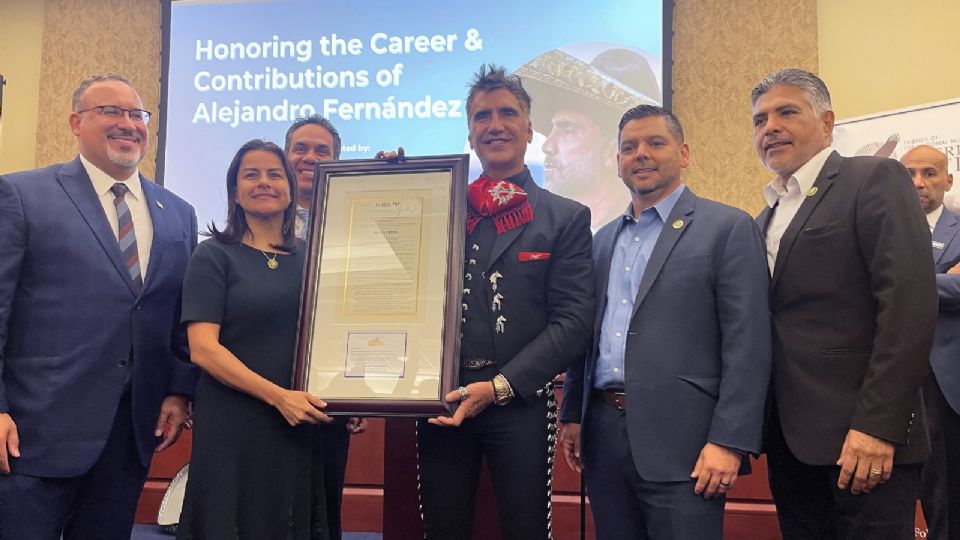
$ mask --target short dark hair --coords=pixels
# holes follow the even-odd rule
[[[243,157],[250,151],[265,151],[275,154],[279,159],[284,169],[287,179],[291,200],[289,206],[284,210],[282,226],[283,245],[277,245],[273,247],[289,252],[295,251],[297,243],[294,224],[296,216],[296,206],[294,202],[297,194],[296,177],[292,167],[282,149],[274,143],[257,139],[253,139],[242,145],[233,158],[228,168],[226,177],[227,199],[227,215],[225,228],[221,232],[212,221],[208,226],[208,235],[224,243],[237,243],[242,241],[243,237],[249,229],[243,208],[237,203],[237,186],[239,171]]]
[[[664,117],[668,130],[678,143],[684,143],[684,134],[682,125],[676,116],[668,110],[659,106],[644,104],[632,108],[625,112],[621,118],[618,130],[618,142],[625,126],[629,121],[649,117]]]
[[[491,64],[483,64],[474,75],[474,79],[469,88],[466,106],[468,113],[468,123],[470,107],[477,93],[482,92],[490,92],[502,88],[508,91],[517,98],[526,114],[530,115],[532,99],[523,87],[521,77],[514,74],[508,76],[504,67]]]
[[[299,118],[294,121],[288,129],[285,135],[285,142],[284,151],[289,153],[291,145],[292,137],[295,131],[304,126],[310,124],[315,124],[327,130],[332,136],[334,145],[333,152],[333,160],[339,160],[340,158],[342,144],[340,135],[338,131],[328,119],[319,114],[313,114],[308,116]]]
[[[760,96],[769,91],[773,86],[780,85],[792,86],[802,91],[817,116],[832,110],[830,93],[824,81],[811,72],[795,68],[786,68],[766,75],[753,89],[751,93],[751,105],[755,106]]]
[[[80,111],[80,102],[87,89],[94,84],[107,81],[118,81],[125,84],[135,91],[137,90],[132,83],[124,76],[114,73],[100,73],[83,80],[73,93],[71,106],[73,112]]]

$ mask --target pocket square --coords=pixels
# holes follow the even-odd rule
[[[524,262],[546,260],[550,258],[550,252],[525,252],[521,251],[519,254],[519,262]]]

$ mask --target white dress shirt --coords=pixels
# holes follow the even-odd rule
[[[815,155],[797,170],[784,185],[780,178],[776,177],[763,188],[763,195],[768,205],[772,210],[772,214],[766,233],[766,241],[768,265],[772,276],[782,237],[814,183],[833,148],[827,147]]]
[[[141,279],[146,277],[153,237],[153,226],[147,202],[144,195],[138,170],[132,176],[122,181],[129,189],[124,199],[131,213],[137,245],[141,275]],[[80,159],[93,185],[115,237],[118,237],[118,216],[111,187],[118,181],[94,165],[81,154]]]
[[[926,214],[926,216],[931,233],[933,232],[943,212],[943,203],[934,210]]]

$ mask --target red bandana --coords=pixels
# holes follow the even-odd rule
[[[533,217],[532,208],[527,199],[527,194],[517,185],[507,180],[497,180],[482,176],[468,186],[468,202],[466,228],[468,234],[472,233],[475,228],[484,217],[491,217],[496,227],[498,235],[532,221]]]

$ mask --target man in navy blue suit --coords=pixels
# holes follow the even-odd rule
[[[153,454],[175,443],[188,419],[188,401],[197,376],[189,361],[185,336],[179,323],[181,281],[197,237],[196,213],[189,204],[137,173],[148,146],[148,114],[129,80],[108,73],[83,81],[74,94],[68,123],[78,142],[79,155],[71,162],[0,177],[0,539],[129,538],[138,498]]]
[[[596,314],[593,345],[583,361],[568,370],[561,416],[564,426],[560,441],[567,463],[576,471],[583,470],[599,539],[722,539],[724,495],[747,468],[746,453],[759,454],[771,356],[767,274],[761,235],[751,216],[742,211],[696,196],[680,179],[690,159],[679,120],[660,106],[642,105],[626,111],[621,120],[617,156],[619,175],[631,193],[631,202],[621,216],[601,228],[594,240]]]
[[[928,416],[931,450],[928,460],[922,467],[921,480],[921,500],[925,517],[929,530],[927,538],[946,539],[960,534],[960,414],[960,320],[960,225],[960,219],[943,204],[944,194],[952,188],[953,178],[947,171],[947,155],[933,147],[922,145],[909,150],[900,160],[910,174],[917,189],[920,205],[925,213],[932,235],[932,246],[939,300],[939,310],[931,358],[933,373],[925,382],[923,389]]]

